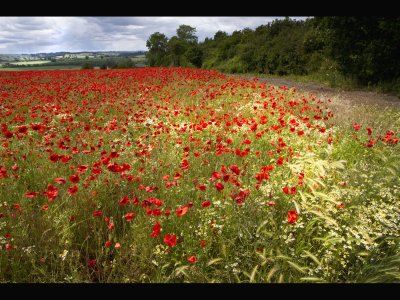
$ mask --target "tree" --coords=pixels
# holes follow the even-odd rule
[[[194,44],[198,42],[198,39],[196,35],[195,37],[196,30],[195,28],[188,25],[180,25],[178,29],[176,31],[178,39],[185,42],[192,44]]]
[[[149,50],[146,54],[146,57],[150,66],[158,66],[167,65],[166,59],[167,53],[168,41],[167,37],[163,34],[159,32],[154,32],[149,38],[146,42],[146,45]]]
[[[375,83],[386,81],[390,81],[400,77],[400,62],[398,58],[400,57],[400,17],[387,18],[385,17],[372,17],[320,17],[316,18],[318,24],[328,32],[330,53],[333,58],[338,64],[343,74],[350,76],[362,84]]]

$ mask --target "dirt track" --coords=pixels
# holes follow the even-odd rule
[[[361,104],[370,104],[388,107],[396,107],[400,108],[400,100],[398,97],[391,95],[373,92],[356,90],[352,91],[349,91],[336,88],[332,88],[321,84],[312,82],[308,83],[298,82],[293,80],[280,78],[262,78],[250,76],[240,76],[247,79],[251,79],[255,78],[262,82],[265,82],[272,85],[295,87],[299,91],[309,93],[322,100],[331,99],[335,98],[352,105]]]

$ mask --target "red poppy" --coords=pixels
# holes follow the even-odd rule
[[[72,183],[78,183],[80,179],[78,174],[74,174],[70,176],[69,179]]]
[[[337,205],[337,208],[342,209],[346,206],[345,205],[344,203],[341,203]]]
[[[168,246],[172,247],[176,245],[176,235],[172,234],[167,234],[164,238],[164,244],[165,242]]]
[[[23,134],[27,133],[28,129],[26,126],[19,126],[18,128],[18,132]]]
[[[79,167],[78,165],[77,171],[82,174],[86,172],[85,171],[88,169],[88,165],[80,165]]]
[[[203,208],[206,208],[210,206],[211,204],[211,202],[209,201],[203,201],[201,205],[202,205]]]
[[[285,194],[289,194],[289,188],[286,186],[282,189]]]
[[[160,234],[160,231],[161,227],[159,222],[157,221],[153,227],[152,229],[152,233],[150,235],[155,238],[156,237]]]
[[[207,243],[206,240],[202,240],[199,244],[200,247],[203,248],[205,247]]]
[[[238,166],[236,165],[231,165],[229,168],[231,172],[236,173],[234,174],[238,175],[240,174],[240,170]]]
[[[130,201],[128,197],[127,196],[123,196],[119,202],[119,205],[123,206],[124,205],[129,204]]]
[[[45,206],[44,204],[41,208],[42,211],[47,211],[49,207],[47,204]]]
[[[224,189],[224,185],[220,183],[216,183],[215,186],[215,188],[219,191],[223,190]]]
[[[268,201],[267,205],[268,203],[268,206],[274,206],[277,204],[273,201]]]
[[[288,218],[288,223],[291,224],[296,222],[298,218],[298,212],[297,214],[296,210],[289,210],[287,218]]]
[[[120,249],[121,248],[121,244],[120,243],[116,243],[114,247],[116,249]]]
[[[279,158],[276,163],[278,165],[282,165],[284,162],[284,158],[283,157],[279,157]]]
[[[67,193],[70,195],[74,195],[78,190],[77,186],[73,186],[73,187],[68,188]]]
[[[4,134],[5,138],[8,138],[9,139],[13,137],[13,133],[9,131],[6,131]]]
[[[199,185],[195,188],[202,191],[204,191],[206,190],[206,185],[202,184],[203,185]]]
[[[155,206],[159,207],[159,205],[160,207],[163,203],[164,202],[159,199],[156,199],[156,197],[153,202]]]
[[[98,216],[99,217],[103,216],[103,212],[99,211],[96,211],[91,214],[94,216]]]
[[[96,259],[91,259],[93,260],[89,260],[88,265],[89,268],[94,269],[96,266]]]
[[[129,212],[131,213],[126,213],[124,216],[124,218],[127,219],[125,220],[129,222],[132,221],[136,214],[133,212]]]
[[[63,178],[56,178],[53,180],[57,183],[61,184],[65,184],[66,182],[67,181]]]
[[[176,213],[178,217],[182,216],[186,214],[188,210],[188,207],[186,206],[180,206],[180,207],[176,209]]]
[[[34,198],[38,195],[37,194],[36,192],[27,192],[29,193],[25,193],[24,196],[28,198]]]
[[[62,156],[61,159],[62,162],[65,163],[72,159],[72,156]]]
[[[357,131],[360,129],[361,125],[356,123],[353,125],[353,128]]]
[[[188,262],[192,263],[196,263],[197,261],[197,260],[196,256],[191,256],[187,258]]]
[[[106,241],[105,243],[105,247],[107,247],[107,248],[111,246],[112,242],[110,241]]]
[[[50,161],[55,162],[57,162],[60,158],[61,157],[57,154],[54,153],[49,156]]]

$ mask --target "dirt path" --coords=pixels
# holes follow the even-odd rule
[[[265,82],[272,85],[295,87],[299,91],[308,93],[322,100],[325,100],[329,98],[338,100],[344,104],[354,105],[361,104],[369,104],[387,107],[395,107],[400,108],[400,99],[396,96],[374,92],[357,90],[349,91],[336,88],[332,88],[318,83],[311,82],[307,83],[299,82],[293,80],[281,78],[262,78],[250,76],[239,76],[246,79],[251,79],[255,78],[262,82]]]

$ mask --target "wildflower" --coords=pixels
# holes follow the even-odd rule
[[[188,262],[192,263],[196,263],[197,261],[197,257],[195,256],[191,256],[187,258]]]
[[[172,247],[176,245],[176,235],[172,234],[167,234],[164,238],[164,244],[165,242],[168,246]]]
[[[289,210],[288,214],[287,218],[288,216],[288,223],[291,224],[296,222],[298,218],[298,212],[297,214],[296,210]]]
[[[176,213],[178,217],[182,216],[186,214],[188,210],[188,207],[186,206],[180,206],[180,207],[176,209]]]

